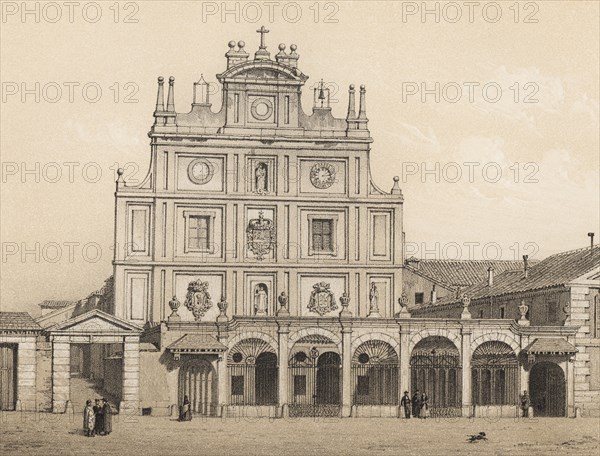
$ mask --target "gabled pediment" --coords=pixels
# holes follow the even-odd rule
[[[237,65],[216,76],[222,81],[225,79],[243,79],[266,80],[282,80],[304,82],[309,78],[296,68],[271,61],[258,61],[254,60]]]
[[[96,309],[55,325],[47,329],[51,333],[84,333],[88,334],[107,333],[116,333],[129,332],[133,334],[138,334],[142,332],[142,328],[136,325]]]

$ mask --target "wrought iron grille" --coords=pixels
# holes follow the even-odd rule
[[[474,405],[519,405],[519,368],[516,356],[510,347],[503,342],[491,341],[480,345],[473,353],[471,366],[472,380],[472,399]]]

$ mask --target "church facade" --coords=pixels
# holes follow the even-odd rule
[[[410,296],[422,282],[406,281],[403,248],[403,197],[397,177],[383,189],[370,178],[371,137],[368,127],[365,86],[349,86],[346,118],[333,117],[327,87],[320,82],[312,87],[313,112],[305,114],[300,97],[308,79],[299,68],[297,46],[280,44],[273,58],[265,43],[268,31],[262,27],[259,48],[251,57],[242,41],[229,43],[224,71],[217,76],[222,97],[221,110],[213,111],[205,79],[196,82],[190,112],[175,111],[175,79],[159,78],[154,123],[149,133],[151,148],[149,174],[139,186],[128,185],[121,170],[116,185],[114,274],[100,290],[81,303],[63,304],[26,326],[13,324],[24,316],[0,315],[0,365],[4,390],[0,409],[71,411],[83,406],[73,400],[72,376],[91,378],[117,403],[122,414],[174,415],[186,398],[194,413],[207,416],[236,417],[367,416],[402,417],[401,396],[419,391],[428,394],[431,417],[473,416],[520,417],[520,394],[525,390],[536,390],[535,414],[545,416],[573,416],[594,401],[598,395],[575,394],[589,378],[585,349],[576,357],[581,334],[579,326],[532,326],[525,308],[509,318],[471,318],[469,295],[457,296],[459,312],[443,319],[430,314],[412,315]]]

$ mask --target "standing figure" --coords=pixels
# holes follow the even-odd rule
[[[94,437],[95,419],[95,414],[94,409],[92,406],[92,401],[87,399],[86,404],[83,413],[83,428],[85,433],[87,437]]]
[[[189,399],[187,395],[185,395],[183,401],[183,403],[180,409],[179,421],[191,421],[192,419],[191,406]]]
[[[428,403],[429,399],[427,394],[425,393],[427,392],[423,392],[421,396],[421,404],[420,417],[424,419],[428,418],[429,416],[429,410]]]
[[[254,296],[254,310],[256,315],[266,315],[268,307],[268,296],[266,286],[262,284],[256,285]]]
[[[378,305],[378,300],[379,294],[376,286],[374,282],[371,282],[369,294],[370,306],[370,313],[377,313],[379,312]]]
[[[103,415],[104,419],[103,428],[105,435],[109,435],[112,431],[112,416],[114,413],[114,411],[110,404],[107,400],[103,398],[104,405],[103,406]]]
[[[400,403],[404,410],[405,418],[410,419],[411,415],[411,399],[409,395],[408,391],[405,391]]]
[[[265,193],[268,191],[267,174],[267,164],[260,162],[255,169],[255,193]]]
[[[95,399],[95,404],[93,408],[95,415],[95,420],[94,435],[103,435],[104,431],[104,427],[103,408],[101,403],[99,399]]]
[[[415,393],[413,394],[412,399],[412,413],[413,417],[418,418],[420,418],[421,404],[421,395],[419,390],[417,389]]]
[[[527,391],[525,389],[520,399],[520,405],[522,412],[522,417],[527,418],[528,416],[530,404],[530,398]]]

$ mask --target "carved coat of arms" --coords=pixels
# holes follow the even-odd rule
[[[189,282],[185,303],[184,302],[185,307],[193,313],[195,320],[200,320],[212,306],[211,296],[208,291],[208,282],[203,282],[200,280]]]
[[[264,218],[262,210],[259,214],[258,219],[251,219],[246,230],[247,244],[250,251],[252,251],[258,260],[264,260],[265,256],[269,254],[275,243],[276,237],[274,225],[272,220]]]
[[[308,306],[308,309],[312,312],[318,313],[321,316],[338,308],[335,302],[334,296],[330,289],[330,284],[323,282],[321,282],[313,285],[313,289]]]

